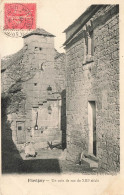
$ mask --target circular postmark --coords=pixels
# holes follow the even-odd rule
[[[33,18],[31,13],[30,11],[25,5],[17,3],[14,3],[10,4],[5,4],[5,11],[4,9],[5,13],[4,18],[5,24],[4,29],[31,29],[32,27],[33,22]]]
[[[29,33],[34,29],[36,29],[36,20],[35,15],[36,9],[36,5],[35,3],[29,4],[31,3],[26,4],[28,3],[19,4],[21,3],[6,3],[4,4],[4,8],[3,19],[4,17],[3,25],[1,27],[3,26],[2,30],[5,35],[11,37],[15,38],[22,37],[28,33]]]

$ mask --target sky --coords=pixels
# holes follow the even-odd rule
[[[85,1],[81,0],[37,0],[37,28],[43,28],[47,31],[55,35],[55,39],[54,44],[55,48],[60,52],[64,52],[64,50],[62,46],[65,41],[65,33],[62,32],[79,17],[87,8],[87,7],[91,5]],[[11,54],[16,52],[23,47],[23,39],[18,37],[19,38],[14,38],[6,36],[1,30],[0,35],[0,51],[1,57]]]

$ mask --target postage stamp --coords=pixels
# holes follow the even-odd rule
[[[16,3],[5,3],[4,6],[4,28],[5,30],[12,29],[18,29],[16,30],[23,29],[29,30],[31,29],[35,29],[36,27],[36,4],[34,3],[22,3],[24,4]]]

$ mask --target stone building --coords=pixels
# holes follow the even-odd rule
[[[66,34],[66,40],[64,44],[66,50],[67,64],[67,82],[66,91],[67,133],[67,159],[75,162],[79,161],[80,155],[82,152],[82,161],[90,164],[90,166],[98,166],[106,170],[113,171],[119,171],[120,153],[120,142],[119,101],[119,5],[92,5],[75,21],[64,31]]]
[[[65,94],[63,97],[63,92],[65,89],[65,54],[57,52],[54,47],[54,36],[43,29],[36,29],[36,30],[28,34],[23,37],[24,41],[24,47],[19,51],[15,54],[5,57],[2,61],[2,109],[3,115],[6,115],[6,121],[10,121],[8,122],[11,123],[12,135],[13,140],[15,144],[19,144],[27,142],[33,139],[36,147],[46,147],[48,142],[64,142],[65,138],[62,137],[62,130],[61,126],[63,123],[65,127],[65,112],[62,112],[63,108],[62,102],[65,101]]]

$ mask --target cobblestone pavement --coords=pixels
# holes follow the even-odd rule
[[[20,173],[18,174],[25,173],[57,173],[61,174],[72,173],[91,174],[97,174],[98,172],[98,170],[96,169],[92,169],[88,167],[85,165],[77,165],[72,162],[65,160],[65,158],[63,158],[63,154],[62,150],[58,149],[52,149],[54,150],[48,149],[41,149],[37,150],[37,156],[35,157],[25,157],[24,150],[21,150],[19,151],[15,149],[15,150],[8,151],[4,151],[3,153],[2,164],[2,172],[5,173]]]

